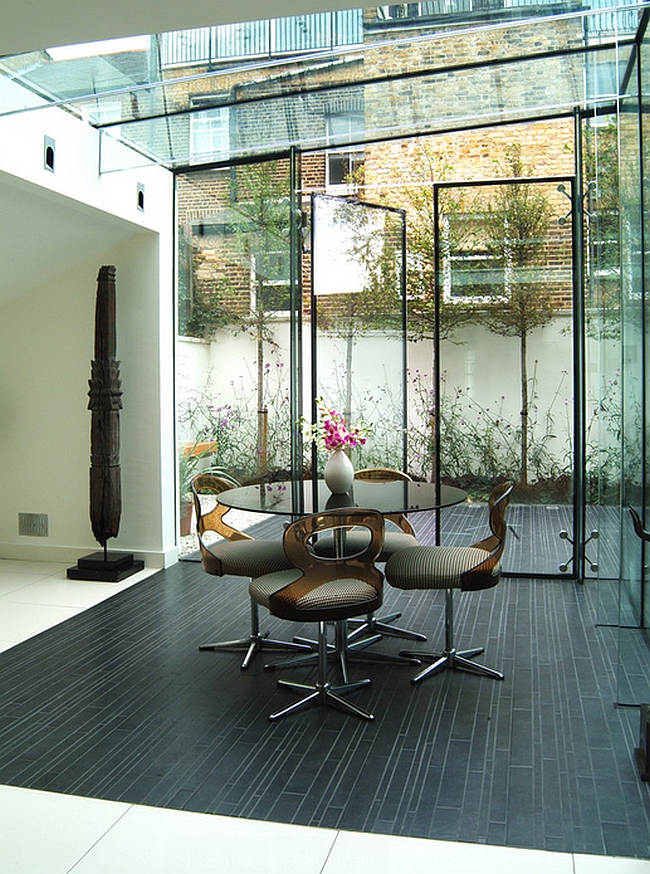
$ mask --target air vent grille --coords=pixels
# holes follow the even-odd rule
[[[36,513],[19,513],[19,535],[38,537],[48,537],[48,515]]]

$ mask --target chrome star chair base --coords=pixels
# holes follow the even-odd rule
[[[419,641],[427,641],[427,636],[419,632],[413,630],[400,627],[393,624],[397,619],[401,618],[401,612],[397,612],[381,617],[369,616],[362,620],[354,620],[349,624],[352,628],[348,635],[348,640],[351,645],[362,636],[367,635],[390,636]]]
[[[483,647],[457,651],[454,641],[454,590],[473,591],[494,587],[501,578],[501,561],[505,544],[506,526],[505,515],[513,485],[507,482],[493,488],[488,501],[490,536],[468,547],[424,546],[411,547],[394,554],[388,561],[385,569],[386,579],[391,585],[404,589],[445,589],[445,648],[439,652],[427,652],[404,650],[400,654],[433,661],[411,679],[414,685],[445,669],[459,670],[499,680],[504,678],[502,673],[473,661],[474,657],[485,651]]]
[[[224,518],[230,509],[218,503],[218,493],[233,487],[234,483],[212,474],[204,473],[196,476],[191,484],[196,515],[196,524],[203,571],[214,576],[242,576],[250,579],[261,574],[292,567],[280,540],[256,540],[227,523]],[[216,652],[245,651],[241,669],[246,671],[256,653],[268,650],[291,652],[313,652],[313,646],[289,641],[275,640],[260,632],[258,604],[250,599],[250,631],[248,636],[238,639],[201,644],[198,650]],[[207,512],[202,508],[201,495],[209,495],[217,504]],[[205,534],[210,531],[219,534],[224,540],[209,544],[205,541]]]
[[[347,668],[344,660],[340,662],[344,679],[343,684],[333,685],[327,679],[327,652],[328,648],[327,631],[327,623],[321,621],[319,625],[318,640],[318,680],[313,684],[306,684],[282,679],[278,680],[278,686],[309,694],[284,708],[270,715],[269,719],[274,720],[314,705],[328,705],[369,721],[374,720],[374,715],[350,702],[342,696],[370,684],[370,679],[364,679],[352,682],[347,679]],[[337,624],[337,636],[346,631]]]
[[[384,523],[380,512],[356,509],[326,511],[299,519],[285,529],[283,543],[285,552],[292,563],[293,569],[271,573],[251,581],[249,593],[253,601],[268,608],[273,615],[292,621],[318,623],[317,679],[314,684],[298,683],[280,679],[277,686],[308,693],[296,702],[270,715],[272,721],[315,704],[331,706],[370,721],[373,715],[349,702],[342,696],[370,684],[369,679],[350,682],[347,669],[346,619],[373,611],[382,604],[383,575],[374,564],[383,543]],[[337,640],[334,647],[343,676],[343,684],[333,685],[327,678],[328,658],[331,651],[327,638],[327,623],[335,623]],[[340,542],[336,556],[317,554],[313,546],[321,532],[332,532]],[[353,545],[347,541],[347,532],[365,528],[365,545],[356,537]]]
[[[378,653],[367,649],[383,638],[379,632],[365,637],[362,627],[350,634],[347,622],[336,627],[335,643],[328,642],[326,646],[328,658],[338,663],[342,679],[346,682],[348,663],[389,664],[418,666],[422,662],[418,657],[401,654]],[[317,662],[319,645],[317,641],[296,635],[293,641],[310,649],[310,652],[265,664],[264,671],[280,670],[311,665]]]
[[[254,656],[259,652],[272,651],[293,652],[297,651],[315,656],[314,647],[310,644],[291,641],[273,639],[268,637],[269,632],[260,632],[259,612],[257,605],[252,601],[250,605],[251,613],[251,629],[248,637],[227,641],[221,641],[199,645],[198,650],[217,652],[222,651],[229,652],[246,651],[240,666],[241,670],[247,670]]]
[[[483,646],[458,652],[453,645],[454,636],[453,629],[453,601],[454,593],[453,589],[446,589],[445,594],[445,648],[440,652],[402,651],[400,655],[416,657],[424,661],[432,661],[429,665],[413,677],[411,683],[416,684],[438,672],[445,669],[453,669],[496,679],[503,680],[504,676],[501,672],[470,660],[486,651]]]

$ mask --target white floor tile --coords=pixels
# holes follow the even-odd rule
[[[121,583],[60,579],[52,577],[23,587],[6,596],[7,600],[18,603],[39,605],[66,606],[85,608],[93,606],[123,590],[134,583],[125,581]]]
[[[64,575],[68,564],[60,562],[45,562],[22,560],[4,559],[0,559],[0,574],[12,572],[21,573],[41,574],[43,576],[50,576],[56,574]]]
[[[161,809],[134,807],[85,855],[74,869],[74,874],[194,874],[261,874],[320,874],[336,835],[334,831]]]
[[[23,588],[33,585],[40,585],[45,583],[45,579],[41,576],[36,574],[13,572],[6,572],[0,571],[0,598],[9,596]]]
[[[608,857],[588,855],[574,855],[574,874],[650,874],[650,860],[615,857]]]
[[[4,640],[0,639],[0,653],[16,645],[22,641],[14,640]]]
[[[67,874],[73,866],[126,812],[130,808],[127,804],[55,794],[4,786],[0,786],[0,870],[13,874]],[[117,866],[113,871],[119,871],[122,866]]]
[[[56,563],[21,562],[0,559],[0,652],[106,599],[154,574],[156,570],[147,568],[118,583],[66,579],[67,565]]]
[[[406,872],[452,872],[458,874],[513,874],[573,874],[573,862],[571,854],[507,848],[476,844],[458,843],[392,836],[341,832],[327,861],[323,874],[402,874]]]
[[[0,602],[0,639],[19,642],[39,633],[69,618],[79,612],[79,608],[62,606],[23,604],[13,602],[4,597]]]

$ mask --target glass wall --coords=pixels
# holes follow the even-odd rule
[[[599,114],[594,112],[582,120],[585,271],[585,451],[586,455],[585,514],[587,571],[595,567],[597,575],[598,620],[601,624],[618,625],[618,588],[620,556],[621,446],[621,416],[623,393],[621,353],[621,258],[619,192],[619,127],[617,114]]]
[[[633,505],[647,522],[647,455],[646,356],[644,231],[646,202],[642,169],[647,159],[647,146],[642,134],[646,126],[645,115],[641,108],[646,101],[638,99],[636,88],[641,83],[641,95],[648,90],[647,66],[650,61],[650,45],[646,37],[641,44],[639,56],[629,78],[626,96],[622,99],[620,118],[621,172],[622,299],[623,410],[622,470],[623,486],[621,524],[621,567],[619,591],[619,656],[618,701],[624,704],[636,704],[650,700],[650,680],[648,674],[648,647],[650,620],[648,605],[648,576],[645,567],[644,544],[634,533],[626,505]]]
[[[177,376],[180,488],[181,500],[187,495],[193,474],[209,469],[240,483],[286,477],[291,468],[292,428],[290,346],[292,299],[291,237],[292,225],[291,164],[289,158],[177,176],[179,334]]]
[[[576,397],[573,332],[573,199],[571,178],[525,181],[531,175],[520,146],[507,149],[500,162],[504,181],[461,187],[443,184],[439,187],[438,308],[439,350],[439,392],[436,415],[439,424],[440,472],[441,480],[465,487],[473,498],[485,500],[494,483],[508,478],[516,483],[508,524],[513,532],[503,570],[530,575],[575,573],[573,549],[577,540],[574,522],[575,421]],[[464,325],[467,339],[463,355],[458,355],[459,325]]]

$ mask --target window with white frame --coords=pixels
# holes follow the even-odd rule
[[[458,214],[443,217],[442,249],[443,253],[443,292],[445,300],[480,303],[489,301],[506,295],[508,287],[512,279],[512,268],[507,247],[500,253],[486,245],[482,216],[475,214]]]
[[[252,266],[253,306],[257,303],[261,303],[261,309],[267,313],[282,313],[290,311],[290,252],[288,248],[264,252],[253,257]]]
[[[331,114],[327,116],[327,139],[334,145],[327,150],[326,171],[326,187],[328,191],[333,192],[348,190],[355,185],[355,177],[364,160],[364,146],[345,146],[345,140],[349,141],[363,129],[363,114],[358,112]]]
[[[215,107],[210,109],[193,113],[190,117],[190,157],[192,162],[214,160],[228,155],[230,144],[229,117],[229,107]]]
[[[122,103],[118,102],[113,102],[107,103],[105,102],[95,107],[91,106],[87,107],[82,110],[82,118],[88,123],[94,126],[98,126],[111,125],[110,130],[110,135],[116,138],[120,137],[121,126],[114,123],[120,121],[123,115]]]

